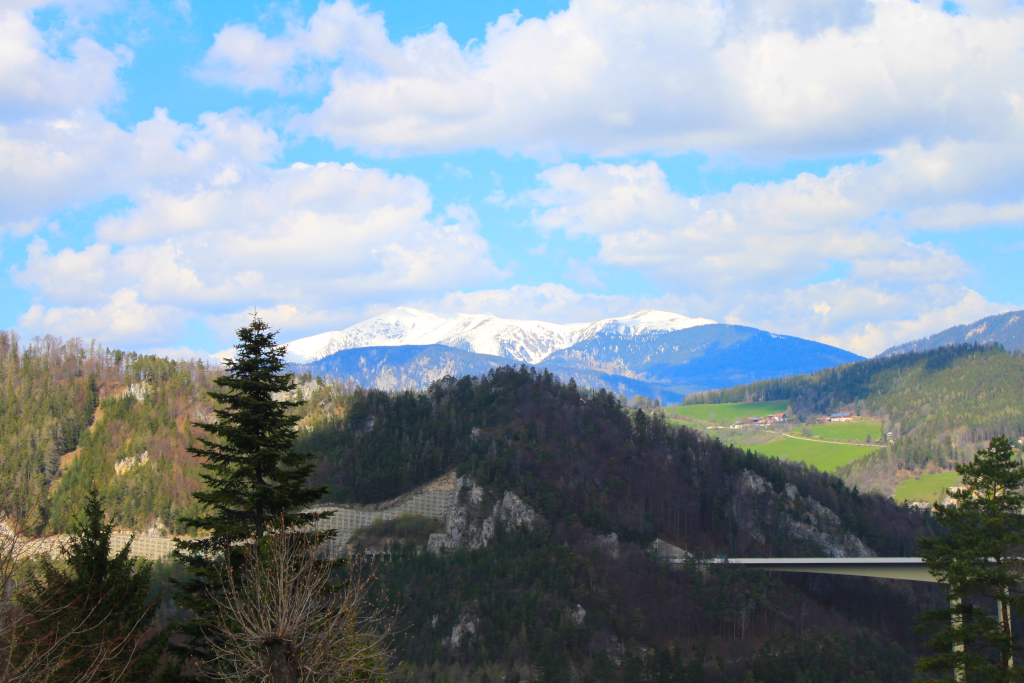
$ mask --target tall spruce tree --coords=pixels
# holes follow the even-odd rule
[[[958,680],[985,681],[1015,681],[1024,679],[1024,669],[1011,666],[1016,643],[1011,632],[1011,609],[1022,604],[1020,588],[1024,576],[1021,554],[1024,543],[1024,465],[1014,453],[1008,438],[1001,436],[992,439],[988,448],[979,450],[973,462],[957,465],[963,487],[951,494],[952,504],[934,506],[935,518],[947,532],[936,538],[918,540],[921,553],[933,575],[941,582],[949,585],[950,609],[925,613],[921,619],[939,626],[927,646],[939,652],[918,661],[920,672],[956,672]]]
[[[207,489],[192,495],[205,507],[203,516],[180,518],[181,522],[209,535],[192,540],[178,540],[174,556],[190,570],[193,578],[180,584],[179,603],[194,614],[181,630],[189,642],[178,653],[205,659],[209,654],[207,637],[217,637],[210,618],[216,607],[214,596],[222,590],[220,563],[240,564],[245,544],[280,528],[295,528],[315,522],[323,516],[301,511],[324,496],[328,487],[309,488],[306,483],[315,465],[313,454],[292,452],[297,417],[289,411],[302,403],[283,399],[297,388],[292,374],[284,372],[285,347],[277,345],[271,326],[254,314],[252,323],[238,330],[235,357],[226,361],[227,372],[213,381],[219,389],[209,393],[218,405],[213,423],[194,423],[209,434],[188,451],[204,460],[201,473]]]
[[[111,525],[106,523],[98,490],[92,489],[85,505],[83,518],[73,529],[64,562],[58,564],[44,558],[19,593],[19,601],[32,618],[32,632],[36,640],[25,644],[23,656],[36,657],[40,651],[46,652],[46,670],[38,672],[36,679],[50,681],[145,681],[152,676],[166,643],[165,633],[147,635],[161,600],[148,601],[152,564],[130,558],[131,542],[111,557]]]

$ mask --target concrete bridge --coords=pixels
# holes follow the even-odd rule
[[[718,558],[698,560],[676,557],[664,557],[664,561],[670,564],[684,564],[688,562],[697,562],[704,564],[739,566],[774,571],[802,573],[817,573],[920,581],[938,583],[921,557],[860,557],[838,558]]]

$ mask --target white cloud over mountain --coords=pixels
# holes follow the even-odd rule
[[[341,0],[321,3],[308,19],[290,15],[275,35],[252,23],[224,26],[193,71],[203,82],[304,97],[269,113],[231,107],[178,122],[163,107],[130,125],[115,125],[108,111],[127,95],[120,76],[135,65],[132,49],[100,42],[85,28],[69,27],[59,37],[36,26],[32,2],[0,12],[0,240],[32,234],[9,276],[34,297],[17,322],[26,331],[97,336],[108,342],[173,347],[190,320],[230,335],[254,304],[296,336],[344,326],[405,304],[449,316],[464,312],[553,321],[595,320],[650,307],[801,335],[869,354],[906,339],[1000,310],[1012,301],[992,302],[967,285],[973,265],[953,248],[917,238],[915,229],[962,230],[1024,221],[1024,9],[999,3],[969,2],[953,17],[938,2],[775,0],[754,3],[580,0],[545,18],[496,17],[482,41],[459,46],[442,26],[396,41],[389,37],[383,15]],[[510,200],[533,210],[531,228],[595,249],[594,255],[569,253],[553,274],[517,281],[516,266],[499,266],[491,252],[502,231],[482,226],[471,201],[439,202],[426,179],[388,168],[388,157],[465,151],[486,148],[539,159],[535,186]],[[766,162],[852,156],[821,174],[792,173],[787,180],[739,183],[720,193],[676,190],[662,156],[696,150],[712,159]],[[103,211],[87,240],[67,241],[55,217],[111,198],[126,208]],[[308,135],[328,138],[342,152],[322,163],[282,164],[286,149]],[[607,274],[636,273],[652,283],[648,294],[618,292]],[[381,157],[379,164],[347,163],[349,148]]]
[[[477,219],[471,209],[449,206],[442,216],[434,216],[429,190],[420,180],[352,166],[326,163],[315,166],[297,165],[275,171],[260,166],[213,179],[183,191],[146,189],[136,194],[136,207],[122,215],[105,219],[97,226],[97,243],[81,250],[64,249],[53,254],[41,237],[30,248],[26,265],[14,274],[15,282],[36,289],[59,309],[131,291],[140,303],[209,312],[300,303],[308,310],[324,310],[339,298],[354,302],[406,297],[493,278],[500,274],[489,257],[487,244],[477,233]],[[47,317],[26,317],[25,325]]]

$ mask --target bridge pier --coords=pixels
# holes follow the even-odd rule
[[[962,625],[962,616],[956,610],[961,606],[961,598],[950,596],[950,604],[952,625],[955,629]],[[966,680],[966,672],[963,665],[958,665],[955,670],[955,680],[959,683],[964,683]],[[953,645],[953,653],[964,652],[964,646],[963,642],[959,642]]]

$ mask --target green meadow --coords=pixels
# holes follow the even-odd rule
[[[950,487],[958,485],[960,476],[955,472],[941,472],[932,474],[925,474],[916,479],[907,479],[895,489],[895,499],[900,502],[905,501],[924,501],[933,502],[937,501],[943,492]]]
[[[815,467],[821,471],[832,471],[853,460],[872,453],[878,447],[847,444],[835,444],[795,438],[780,437],[780,438],[753,446],[752,450],[767,456],[785,458],[791,461],[799,461]]]
[[[776,401],[772,402],[742,403],[707,404],[680,406],[670,406],[665,409],[667,416],[682,416],[702,421],[731,423],[738,419],[745,417],[756,417],[785,412],[789,405],[789,401]]]
[[[879,421],[864,420],[856,422],[819,424],[808,426],[815,436],[821,436],[824,440],[845,441],[850,440],[860,442],[866,442],[869,435],[872,442],[878,442],[882,435],[881,430],[882,426]]]

